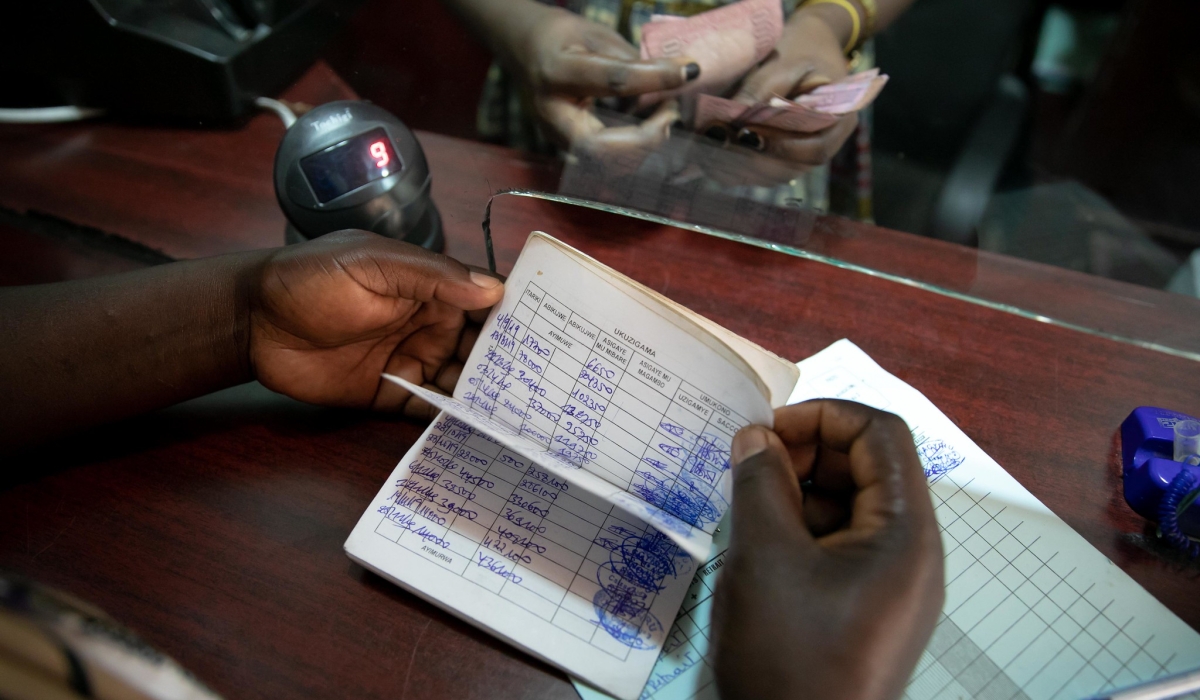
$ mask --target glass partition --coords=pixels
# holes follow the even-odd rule
[[[422,36],[401,32],[402,22],[364,21],[329,59],[361,95],[389,108],[413,127],[548,155],[562,167],[557,186],[538,188],[582,206],[610,208],[835,264],[1117,340],[1197,359],[1200,355],[1200,57],[1192,29],[1200,19],[1200,4],[1129,0],[1021,0],[881,3],[898,9],[846,55],[832,82],[878,71],[889,79],[868,104],[855,104],[834,127],[782,129],[760,110],[813,98],[821,81],[783,81],[763,91],[762,76],[792,59],[779,57],[804,43],[790,35],[815,8],[784,0],[782,36],[765,58],[757,52],[727,84],[709,79],[731,65],[704,61],[699,79],[681,94],[625,89],[561,77],[562,91],[537,80],[536,65],[513,60],[492,43],[475,41],[452,16],[421,9]],[[556,3],[610,32],[631,61],[657,61],[667,45],[642,35],[647,26],[659,39],[681,23],[732,3],[572,0]],[[778,157],[782,138],[793,139],[791,159]],[[733,36],[731,21],[709,27]],[[394,41],[377,41],[384,31],[395,32]],[[493,192],[516,184],[490,182]]]

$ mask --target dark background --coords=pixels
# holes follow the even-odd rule
[[[1192,250],[1200,246],[1200,53],[1193,29],[1200,25],[1200,4],[1190,0],[1067,0],[1054,4],[1080,16],[1112,17],[1118,28],[1104,42],[1093,76],[1052,91],[1044,90],[1031,68],[1048,2],[1044,0],[921,0],[876,40],[877,64],[893,78],[875,105],[873,141],[876,222],[892,228],[956,241],[1073,269],[1155,287],[1165,287]],[[491,59],[489,53],[436,1],[369,0],[327,49],[324,56],[357,93],[393,111],[412,127],[465,138],[475,138],[476,103]],[[973,200],[978,210],[964,222],[947,226],[944,213]],[[992,178],[956,178],[954,173],[973,168],[995,173]],[[1008,75],[1025,94],[1006,98],[1000,87]]]

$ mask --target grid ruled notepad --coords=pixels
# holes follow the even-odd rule
[[[646,683],[699,563],[710,557],[715,527],[729,506],[729,448],[736,431],[750,423],[769,424],[800,376],[796,367],[542,233],[532,234],[507,282],[505,296],[486,322],[451,398],[393,378],[443,411],[385,482],[346,542],[348,556],[431,602],[620,698],[636,698]]]
[[[900,415],[908,423],[927,474],[945,549],[946,601],[938,625],[906,689],[908,700],[1075,700],[1164,675],[1200,667],[1200,636],[1030,494],[919,392],[886,371],[850,341],[842,340],[798,364],[803,375],[788,403],[817,398],[838,398],[862,402]],[[641,697],[647,700],[717,700],[709,654],[711,595],[724,558],[721,532],[712,559],[699,568]],[[606,696],[577,681],[576,686],[584,700],[600,700]]]

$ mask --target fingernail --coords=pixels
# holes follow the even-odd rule
[[[470,280],[476,285],[484,289],[493,289],[502,284],[501,280],[479,272],[471,271],[469,273]]]
[[[762,151],[765,147],[765,143],[759,134],[749,129],[744,128],[738,133],[736,141],[740,145],[758,151]]]
[[[699,77],[700,73],[700,67],[698,63],[692,62],[685,65],[682,70],[685,81],[690,82]]]
[[[766,450],[769,445],[767,429],[760,426],[751,425],[738,432],[733,441],[731,451],[732,460],[734,464],[740,464],[746,460]]]
[[[708,128],[704,133],[705,136],[713,140],[724,143],[728,137],[727,131],[723,126],[715,125]]]

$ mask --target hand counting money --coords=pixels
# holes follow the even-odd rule
[[[860,110],[875,99],[889,78],[875,69],[854,75],[791,99],[777,95],[767,101],[749,106],[717,95],[727,93],[751,70],[769,56],[782,36],[783,18],[779,0],[742,0],[689,18],[655,15],[641,28],[641,55],[643,59],[667,57],[689,57],[701,66],[700,77],[685,88],[644,95],[639,102],[642,107],[683,94],[698,94],[695,127],[700,132],[716,124],[741,126],[758,125],[799,133],[813,133],[832,126],[844,115]]]
[[[877,68],[817,88],[794,99],[775,96],[765,103],[749,105],[708,94],[699,95],[694,123],[698,132],[717,124],[741,126],[759,125],[781,130],[802,133],[816,132],[831,126],[844,116],[863,109],[876,98],[888,80],[888,76],[880,74]]]
[[[648,105],[685,93],[718,93],[729,89],[757,64],[769,55],[782,36],[783,22],[782,8],[779,0],[743,0],[687,18],[656,15],[641,28],[641,55],[643,59],[688,57],[700,65],[700,77],[685,88],[642,96],[641,105]]]

